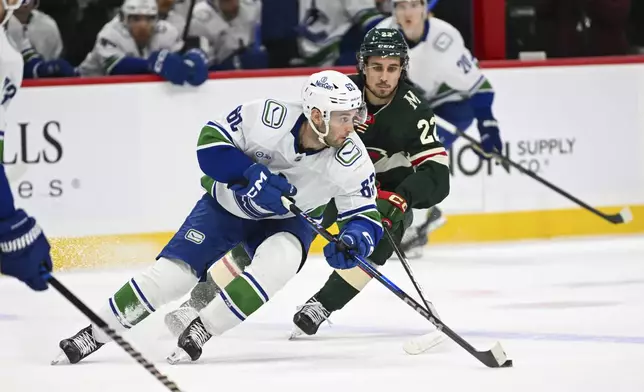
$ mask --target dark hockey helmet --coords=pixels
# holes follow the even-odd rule
[[[392,28],[373,28],[366,34],[360,47],[358,58],[358,63],[359,71],[363,72],[367,57],[373,56],[384,57],[393,56],[400,57],[403,71],[406,72],[408,67],[409,57],[408,53],[409,49],[407,44],[402,34],[398,29]]]

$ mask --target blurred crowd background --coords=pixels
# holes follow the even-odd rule
[[[29,40],[33,49],[49,65],[40,72],[25,72],[25,77],[96,76],[90,72],[84,72],[81,65],[98,46],[111,43],[101,41],[99,34],[108,23],[122,23],[133,35],[139,24],[158,24],[162,19],[176,28],[181,39],[181,47],[172,50],[200,47],[208,56],[208,66],[210,70],[275,68],[356,64],[355,54],[366,31],[393,12],[391,0],[193,0],[153,0],[157,7],[155,16],[145,15],[144,21],[132,14],[124,14],[123,0],[32,0],[17,11],[7,26],[10,36]],[[488,39],[504,40],[502,53],[506,59],[549,58],[644,54],[644,0],[427,0],[419,2],[431,10],[430,16],[442,19],[456,27],[479,60],[487,60],[485,52],[478,49],[476,35],[480,33],[478,12],[494,14],[494,18],[486,18],[500,34]],[[144,6],[146,0],[125,0]]]

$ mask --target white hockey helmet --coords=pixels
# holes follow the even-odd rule
[[[361,91],[349,77],[339,72],[331,70],[326,70],[311,75],[303,86],[302,95],[303,111],[311,126],[318,136],[318,140],[323,143],[327,144],[324,139],[330,132],[330,122],[332,112],[337,112],[355,110],[357,111],[353,122],[361,124],[366,120],[366,108]],[[311,118],[313,109],[317,109],[321,112],[325,125],[325,131],[323,132],[316,127]]]
[[[4,12],[4,17],[1,22],[0,25],[4,25],[11,17],[16,9],[20,8],[21,6],[30,2],[29,0],[1,0]]]
[[[151,16],[155,17],[158,16],[158,8],[156,0],[125,0],[120,9],[123,20],[125,22],[127,21],[127,17],[131,15],[138,15]]]

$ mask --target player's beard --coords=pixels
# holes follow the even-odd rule
[[[387,99],[392,98],[396,90],[397,86],[397,85],[392,87],[389,91],[389,89],[385,90],[385,87],[378,87],[378,85],[376,85],[374,90],[369,86],[367,86],[367,89],[374,95],[379,99]],[[389,87],[389,85],[386,86]]]

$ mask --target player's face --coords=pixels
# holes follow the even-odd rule
[[[388,97],[395,91],[402,72],[401,61],[400,57],[369,57],[364,71],[366,78],[366,87],[377,97],[383,99]]]
[[[354,123],[364,123],[366,116],[366,110],[363,105],[361,108],[352,110],[331,112],[331,115],[329,123],[329,133],[325,138],[327,145],[337,148],[341,147],[347,138],[354,130]]]
[[[398,2],[394,4],[394,15],[398,24],[401,26],[406,36],[411,36],[409,32],[417,30],[424,22],[424,18],[425,12],[424,8],[425,6],[423,1],[404,1],[402,2]]]
[[[128,26],[131,34],[136,43],[140,46],[145,46],[149,43],[152,36],[155,21],[156,17],[148,15],[128,15]]]

